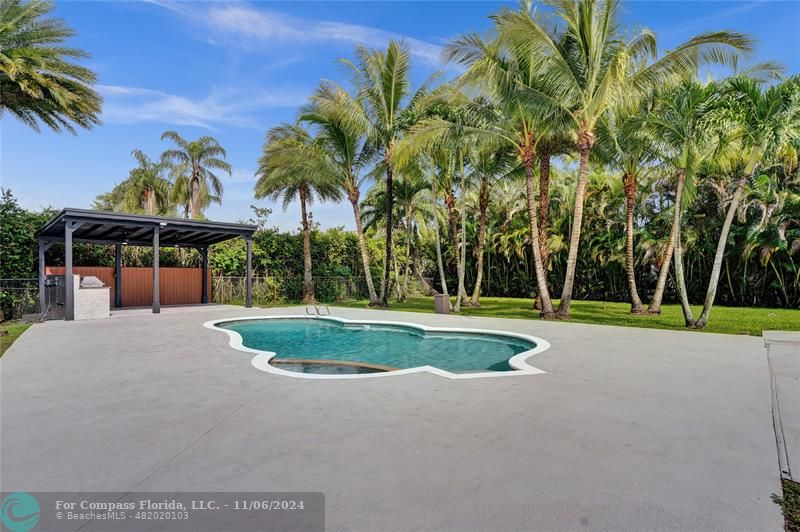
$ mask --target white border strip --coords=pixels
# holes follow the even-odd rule
[[[550,343],[538,337],[511,332],[481,329],[432,327],[411,323],[391,321],[365,320],[350,320],[342,318],[324,316],[278,315],[218,319],[205,322],[203,327],[227,333],[231,347],[238,350],[256,354],[250,363],[256,368],[269,373],[291,377],[323,380],[334,379],[354,379],[377,378],[425,372],[452,379],[469,379],[487,377],[499,377],[542,374],[544,371],[527,363],[527,358],[550,349]],[[425,332],[444,332],[486,334],[520,339],[535,343],[535,348],[519,353],[508,360],[509,365],[516,371],[501,371],[455,374],[429,365],[386,372],[362,374],[349,374],[343,375],[303,373],[280,369],[269,364],[269,360],[276,356],[275,352],[259,350],[246,347],[240,334],[235,331],[218,327],[219,324],[246,321],[258,321],[271,319],[297,319],[334,321],[344,324],[379,325],[391,325],[415,328]]]

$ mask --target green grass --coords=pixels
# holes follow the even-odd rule
[[[724,307],[715,306],[712,310],[708,325],[703,331],[715,333],[761,335],[762,330],[800,330],[800,310]],[[630,304],[575,300],[572,304],[570,321],[575,322],[648,328],[684,330],[682,312],[679,305],[662,305],[662,314],[654,316],[631,316],[629,312]],[[532,310],[532,299],[481,297],[481,308],[462,308],[462,314],[472,316],[532,319],[539,319],[538,311]],[[405,303],[389,302],[389,310],[417,312],[433,312],[434,306],[432,298],[422,297],[409,298]],[[337,306],[353,308],[366,308],[368,301],[336,302]],[[701,307],[693,308],[696,316],[700,313]]]
[[[783,492],[783,498],[773,494],[773,499],[781,508],[783,512],[785,520],[785,527],[788,532],[800,532],[800,483],[795,482],[788,480],[782,480]]]
[[[9,323],[7,324],[0,324],[0,331],[8,331],[7,335],[0,336],[0,358],[17,338],[26,330],[30,327],[30,324],[22,323]]]

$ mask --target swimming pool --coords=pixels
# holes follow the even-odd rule
[[[549,347],[546,341],[531,336],[495,331],[436,328],[397,322],[357,321],[328,317],[278,316],[227,320],[216,320],[205,325],[228,332],[233,347],[263,354],[252,361],[255,366],[266,371],[318,377],[360,377],[402,373],[424,370],[450,377],[463,377],[542,372],[525,362],[526,358]]]

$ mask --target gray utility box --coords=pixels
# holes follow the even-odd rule
[[[63,275],[47,275],[45,282],[45,301],[46,307],[41,312],[47,312],[46,319],[52,320],[55,319],[64,319],[65,315],[66,289],[66,277]]]
[[[435,310],[436,314],[449,314],[450,310],[450,306],[449,297],[445,294],[434,294]]]

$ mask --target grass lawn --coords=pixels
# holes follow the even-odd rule
[[[716,333],[761,335],[762,330],[800,330],[800,310],[754,308],[720,307],[715,306],[712,310],[708,325],[703,331]],[[577,322],[650,328],[684,330],[682,312],[679,305],[663,305],[661,316],[630,316],[629,311],[630,307],[628,303],[616,303],[574,300],[571,307],[571,321]],[[481,297],[481,308],[462,308],[462,315],[530,319],[539,319],[538,311],[531,310],[532,299]],[[433,298],[423,297],[409,298],[405,303],[390,302],[388,309],[415,312],[434,312]],[[335,305],[353,308],[366,308],[368,300],[337,303]],[[700,313],[701,307],[692,308],[696,316]]]
[[[781,506],[785,519],[786,530],[789,532],[800,532],[800,483],[795,482],[788,480],[783,480],[783,497],[773,496],[773,500]]]
[[[0,331],[8,331],[7,335],[0,336],[0,356],[2,356],[5,352],[22,333],[30,327],[30,324],[24,323],[9,323],[0,325]]]

